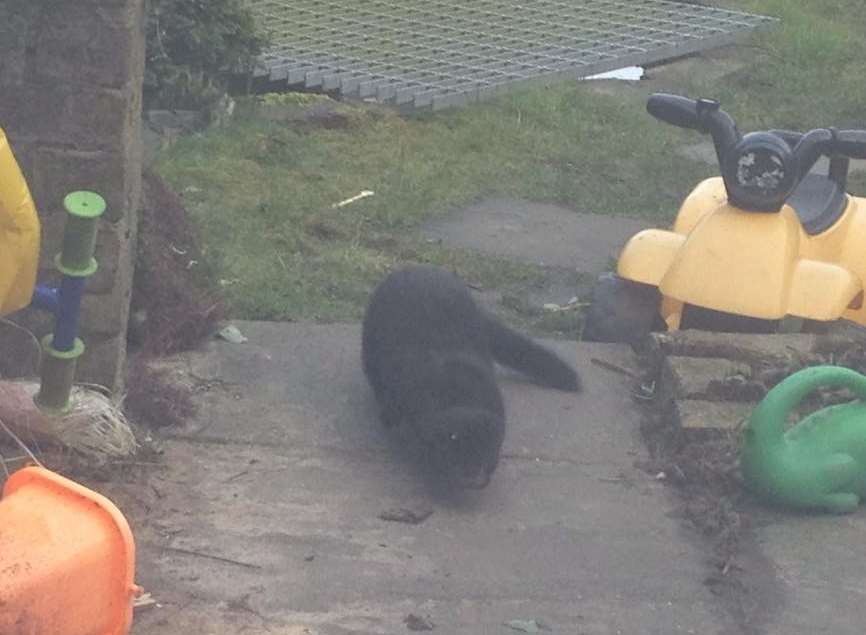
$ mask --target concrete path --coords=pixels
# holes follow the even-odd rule
[[[864,570],[866,553],[866,509],[849,516],[818,515],[778,512],[755,508],[753,518],[758,546],[772,562],[785,603],[785,609],[777,614],[764,632],[768,635],[816,634],[821,633],[836,635],[862,635],[866,621],[866,574]]]
[[[634,233],[650,226],[648,221],[583,213],[554,205],[504,198],[491,198],[456,212],[447,218],[424,226],[423,231],[428,238],[439,240],[450,246],[467,248],[546,266],[562,267],[594,274],[610,268],[612,258],[616,258],[621,248]]]
[[[673,515],[674,501],[664,485],[633,465],[646,456],[638,434],[638,415],[623,377],[590,363],[593,355],[626,366],[634,363],[628,350],[615,346],[557,342],[556,349],[576,362],[586,387],[580,396],[540,389],[502,373],[510,423],[502,462],[489,489],[454,500],[435,493],[389,447],[359,365],[359,327],[261,323],[238,323],[250,341],[239,346],[217,341],[177,362],[178,372],[201,387],[201,411],[191,428],[164,441],[164,457],[135,488],[112,482],[104,487],[130,517],[139,546],[137,579],[161,604],[138,612],[133,635],[223,634],[390,634],[408,632],[405,620],[410,614],[435,623],[435,632],[453,634],[519,633],[504,624],[513,620],[536,620],[554,633],[663,635],[737,633],[736,620],[719,606],[704,581],[707,571],[702,546],[683,532]],[[380,520],[382,511],[403,508],[433,514],[417,525]]]

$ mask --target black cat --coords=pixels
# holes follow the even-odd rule
[[[564,361],[527,337],[514,331],[477,306],[464,282],[450,272],[430,266],[414,266],[389,274],[372,295],[363,323],[362,356],[364,370],[379,405],[382,420],[387,427],[398,427],[419,443],[436,470],[461,487],[482,488],[487,485],[497,464],[505,429],[503,400],[494,375],[494,360],[525,373],[539,383],[562,390],[577,391],[580,387],[577,373]]]

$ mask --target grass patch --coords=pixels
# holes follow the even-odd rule
[[[421,222],[486,195],[513,196],[564,204],[580,211],[641,217],[663,224],[669,221],[688,190],[715,169],[679,156],[677,146],[701,141],[701,136],[657,123],[644,113],[645,96],[660,86],[650,81],[604,95],[586,83],[571,82],[516,92],[493,101],[455,111],[404,118],[382,108],[329,103],[309,96],[256,97],[241,102],[236,119],[224,128],[185,138],[160,159],[158,170],[183,195],[202,232],[206,261],[217,272],[235,316],[256,319],[343,319],[359,317],[371,286],[397,262],[419,260],[453,266],[491,289],[541,275],[531,268],[427,245],[413,237]],[[664,89],[718,98],[746,130],[769,127],[811,128],[821,125],[865,126],[866,85],[861,80],[866,18],[855,0],[794,4],[780,0],[743,0],[724,3],[729,7],[781,16],[782,26],[754,37],[736,53],[740,68],[719,80],[694,71],[665,81]],[[374,190],[376,195],[338,209],[331,205],[363,190]],[[853,191],[866,191],[866,176],[854,175],[851,184]]]
[[[634,120],[641,120],[642,103],[595,95],[581,86],[563,85],[543,90],[525,92],[467,110],[405,119],[385,110],[341,104],[334,106],[343,123],[331,129],[302,125],[291,113],[310,108],[310,100],[251,99],[241,104],[237,118],[227,127],[184,139],[160,160],[158,170],[181,192],[201,231],[208,261],[216,269],[235,315],[256,319],[341,319],[357,317],[372,285],[391,266],[405,259],[406,239],[422,221],[490,193],[566,203],[599,213],[638,213],[655,218],[668,217],[678,197],[707,170],[675,155],[670,137],[654,126],[650,134],[669,161],[680,165],[673,178],[662,179],[661,162],[647,163],[633,148],[625,129],[634,130]],[[461,269],[483,275],[482,283],[493,286],[525,276],[528,267],[465,253],[459,257]],[[456,252],[425,247],[419,249],[426,261],[453,266]],[[333,204],[368,188],[377,195],[337,209]],[[638,174],[651,193],[631,181]],[[611,152],[589,152],[591,146],[606,146]]]

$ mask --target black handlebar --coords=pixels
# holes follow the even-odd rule
[[[647,111],[656,118],[672,125],[679,127],[704,131],[698,115],[698,101],[677,95],[663,94],[658,93],[650,96],[647,103]]]
[[[719,161],[721,165],[725,153],[738,142],[741,136],[734,121],[727,113],[720,109],[718,102],[705,99],[695,100],[676,95],[657,93],[650,96],[647,103],[647,109],[650,114],[659,119],[675,126],[699,130],[701,132],[711,134]]]
[[[835,149],[837,153],[855,159],[866,159],[866,131],[862,130],[844,130],[836,132],[836,145]]]
[[[866,130],[835,130],[829,129],[830,133],[835,133],[824,153],[828,155],[840,155],[854,159],[866,159]],[[795,148],[805,135],[798,132],[783,130],[771,130],[770,132],[783,139],[790,147]]]
[[[672,125],[711,134],[721,163],[725,151],[737,143],[741,137],[732,118],[720,108],[718,103],[710,100],[696,100],[672,94],[657,93],[650,96],[647,103],[647,111],[656,118]],[[803,165],[808,170],[821,155],[831,156],[841,156],[857,159],[866,159],[866,130],[849,130],[817,129],[805,134],[786,130],[770,130],[769,132],[785,141],[801,160]]]
[[[803,133],[787,130],[771,129],[769,132],[779,137],[785,141],[790,148],[794,148],[804,136]]]

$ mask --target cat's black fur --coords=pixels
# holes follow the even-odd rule
[[[563,390],[578,391],[580,386],[577,374],[567,363],[529,338],[514,331],[477,306],[464,282],[450,272],[430,266],[414,266],[389,274],[374,291],[364,318],[362,342],[363,368],[379,405],[382,421],[389,427],[400,427],[418,441],[437,470],[460,486],[480,488],[486,486],[497,464],[505,429],[504,405],[494,374],[494,360],[527,374],[538,383]]]

